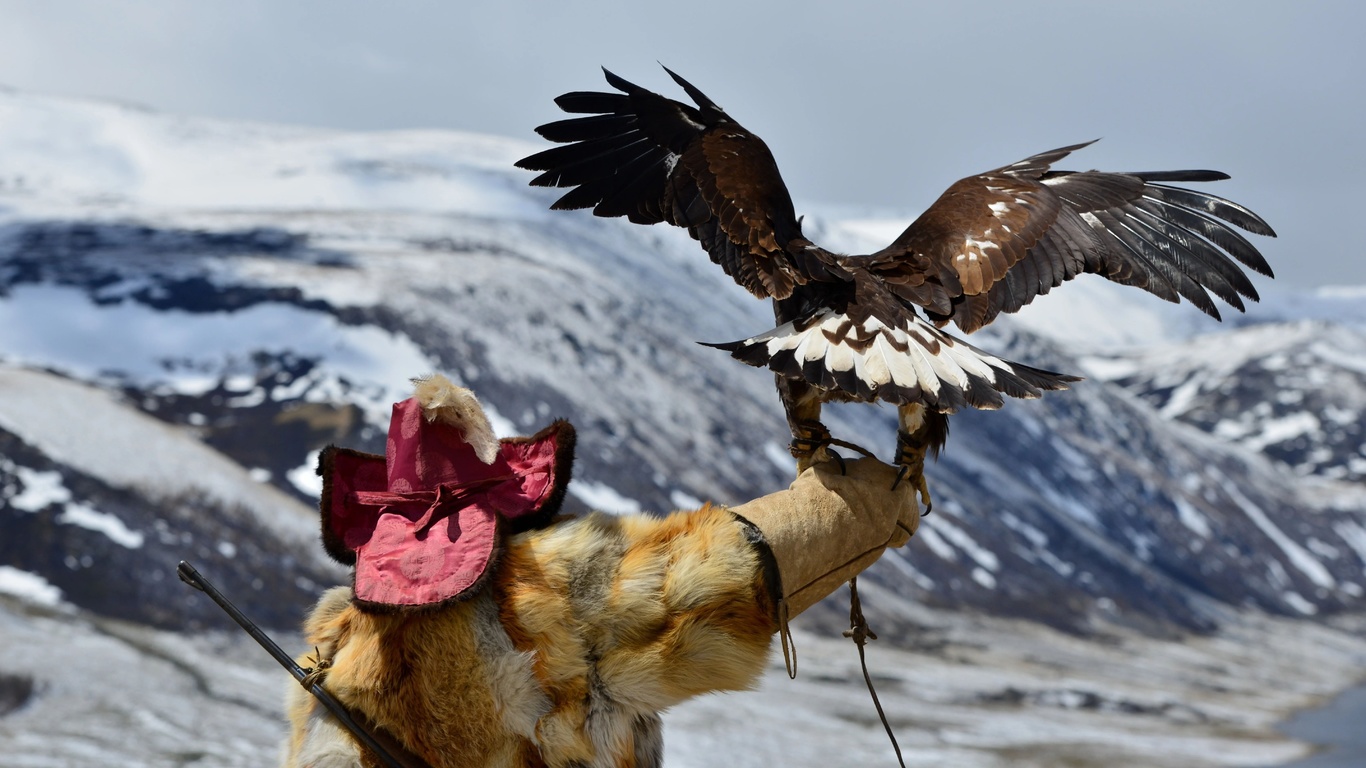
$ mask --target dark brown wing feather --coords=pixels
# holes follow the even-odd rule
[[[1078,273],[1095,273],[1122,284],[1138,286],[1172,302],[1183,297],[1215,318],[1220,317],[1210,293],[1242,311],[1242,297],[1257,299],[1256,291],[1234,259],[1264,275],[1272,272],[1258,251],[1232,227],[1274,237],[1268,224],[1246,208],[1215,196],[1157,182],[1213,182],[1228,176],[1211,171],[1117,173],[1050,171],[1050,165],[1086,143],[1047,152],[955,183],[888,247],[873,255],[870,266],[896,294],[921,306],[940,324],[952,321],[968,333],[990,323],[1000,312],[1014,312]]]
[[[530,183],[537,186],[573,187],[554,204],[555,209],[592,208],[596,216],[625,216],[632,222],[646,224],[665,222],[688,229],[726,273],[756,296],[783,299],[810,277],[802,262],[788,255],[787,248],[801,233],[790,196],[768,148],[691,84],[669,71],[696,103],[696,108],[664,97],[604,71],[607,81],[621,93],[574,92],[555,100],[565,112],[588,115],[550,123],[536,129],[545,139],[565,144],[522,159],[517,166],[543,172]]]

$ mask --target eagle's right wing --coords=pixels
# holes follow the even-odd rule
[[[969,333],[989,323],[1001,312],[1013,313],[1058,285],[1083,273],[1095,273],[1119,283],[1139,287],[1173,302],[1183,297],[1216,319],[1220,317],[1209,293],[1242,311],[1241,296],[1257,300],[1257,292],[1235,260],[1267,276],[1272,272],[1263,257],[1234,227],[1274,237],[1271,226],[1246,208],[1217,196],[1163,183],[1213,181],[1228,178],[1223,173],[1202,170],[1125,173],[1051,171],[1050,166],[1086,143],[1037,154],[1025,160],[956,182],[888,247],[873,255],[869,265],[896,294],[925,308],[938,323],[951,321]]]
[[[598,217],[624,216],[634,223],[649,224],[664,222],[686,228],[735,281],[758,297],[787,298],[795,285],[804,283],[823,268],[818,258],[794,258],[787,247],[801,237],[791,198],[765,142],[741,126],[696,88],[671,71],[670,75],[696,101],[696,108],[666,98],[603,70],[608,82],[622,93],[571,92],[555,100],[565,112],[588,115],[542,125],[536,131],[546,139],[564,144],[520,160],[517,167],[544,172],[531,182],[534,186],[573,187],[554,204],[554,210],[591,208]]]

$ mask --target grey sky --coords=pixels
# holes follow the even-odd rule
[[[1103,141],[1062,166],[1134,171],[1205,166],[1235,176],[1211,188],[1260,212],[1282,235],[1276,243],[1259,242],[1283,281],[1299,285],[1366,284],[1366,249],[1348,235],[1362,217],[1358,185],[1366,170],[1361,134],[1366,124],[1366,4],[1355,2],[973,2],[935,3],[700,0],[655,5],[642,2],[426,2],[153,0],[84,2],[0,0],[0,83],[27,90],[120,99],[171,112],[361,129],[445,127],[534,139],[533,126],[559,116],[550,99],[566,90],[604,88],[598,65],[669,95],[680,95],[655,62],[663,62],[693,82],[770,144],[798,203],[849,204],[910,212],[929,204],[952,180],[1061,145],[1102,136]]]

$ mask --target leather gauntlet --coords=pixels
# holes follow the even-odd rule
[[[902,547],[918,529],[920,515],[914,494],[915,478],[905,478],[891,491],[898,470],[872,458],[845,462],[845,475],[836,462],[823,462],[803,471],[787,490],[768,495],[731,509],[761,531],[777,561],[789,617],[794,617],[816,603],[875,562],[887,547]]]

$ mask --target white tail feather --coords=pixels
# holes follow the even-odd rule
[[[833,374],[854,374],[863,396],[881,398],[895,390],[923,393],[926,402],[952,408],[975,386],[996,386],[999,372],[1014,373],[1011,364],[974,348],[946,334],[918,317],[911,317],[903,327],[888,326],[877,318],[869,317],[856,329],[846,315],[827,310],[803,323],[791,322],[739,343],[743,348],[761,345],[773,370],[787,369],[789,375],[799,375],[810,363],[818,361]],[[992,407],[978,401],[978,407]]]

